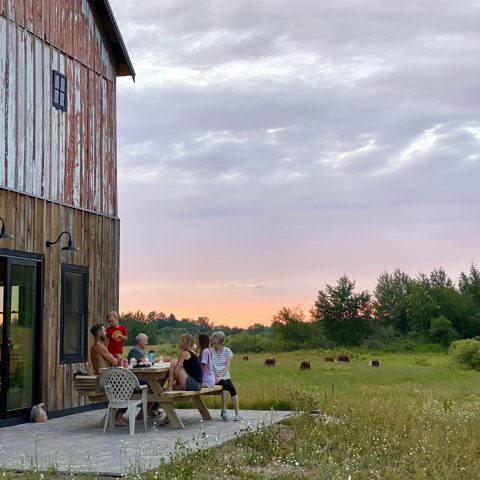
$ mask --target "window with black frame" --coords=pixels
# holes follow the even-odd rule
[[[67,109],[67,77],[59,72],[53,69],[52,86],[52,105],[56,108],[66,112]]]
[[[83,362],[87,360],[87,345],[88,307],[88,269],[85,267],[64,264],[62,267],[62,295],[60,353],[60,363],[70,363]]]

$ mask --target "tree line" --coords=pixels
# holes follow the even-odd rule
[[[196,319],[184,318],[178,320],[174,314],[167,315],[162,312],[152,311],[146,314],[140,311],[134,312],[120,313],[120,322],[126,326],[128,334],[128,338],[125,345],[133,345],[136,336],[140,333],[144,333],[148,335],[150,344],[170,344],[175,345],[180,335],[186,332],[191,334],[195,337],[200,333],[210,333],[216,330],[223,330],[228,337],[237,335],[244,332],[247,332],[252,335],[270,331],[269,327],[259,324],[254,324],[246,329],[237,327],[230,327],[226,325],[214,325],[208,317],[203,316]]]
[[[271,327],[255,324],[245,329],[223,325],[215,325],[206,317],[177,320],[174,315],[152,312],[146,315],[141,312],[122,314],[121,319],[127,326],[130,345],[139,331],[149,334],[151,343],[175,343],[179,335],[186,331],[194,335],[215,330],[222,330],[226,333],[229,346],[239,352],[284,351],[308,348],[334,348],[338,346],[356,346],[363,345],[373,348],[387,349],[397,343],[413,349],[417,343],[432,343],[447,348],[453,340],[480,336],[480,271],[473,263],[468,272],[461,272],[456,285],[442,267],[437,268],[428,274],[421,273],[412,277],[398,268],[391,272],[383,272],[378,278],[374,292],[355,290],[355,282],[344,275],[335,284],[327,285],[321,290],[308,314],[299,306],[283,307],[273,316]]]
[[[480,271],[473,263],[468,273],[461,272],[457,287],[442,267],[435,269],[429,274],[421,273],[414,278],[397,268],[392,273],[384,272],[379,277],[373,294],[367,291],[355,292],[355,282],[344,275],[333,285],[327,285],[319,292],[314,305],[310,311],[310,321],[305,323],[305,313],[299,308],[283,308],[274,318],[271,331],[282,338],[285,343],[302,343],[304,347],[347,346],[365,345],[374,348],[387,348],[394,342],[402,341],[407,344],[424,343],[435,343],[447,348],[453,340],[480,336]]]

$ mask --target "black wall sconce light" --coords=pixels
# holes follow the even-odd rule
[[[2,224],[0,235],[0,239],[13,239],[14,237],[14,235],[10,233],[6,230],[4,219],[0,217],[0,222],[1,220]]]
[[[59,241],[62,236],[62,235],[67,234],[69,238],[68,243],[66,246],[62,247],[61,251],[79,251],[80,249],[74,246],[70,233],[68,231],[64,231],[59,234],[58,238],[54,241],[47,240],[46,243],[46,247],[49,247],[59,242]]]

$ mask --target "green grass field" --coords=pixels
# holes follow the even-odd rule
[[[265,367],[266,354],[250,354],[247,362],[242,361],[243,354],[232,358],[231,374],[238,391],[241,409],[263,409],[296,410],[296,415],[281,425],[267,426],[258,432],[250,432],[234,441],[217,448],[192,452],[190,445],[203,442],[201,438],[179,446],[174,461],[146,474],[131,474],[126,477],[134,479],[233,479],[252,480],[275,479],[368,480],[426,479],[443,480],[480,480],[480,372],[460,370],[451,366],[447,354],[431,353],[383,354],[349,350],[350,364],[325,363],[323,357],[334,352],[316,351],[275,354],[276,367]],[[38,472],[30,472],[20,478],[65,478],[53,474],[40,477]],[[301,360],[309,360],[311,371],[300,371]],[[208,398],[210,407],[219,408],[219,397]],[[380,368],[371,368],[368,363],[373,358],[380,360]],[[156,347],[157,352],[166,355],[165,347]],[[18,478],[16,474],[9,472],[5,478]]]
[[[480,373],[460,370],[450,366],[447,354],[374,354],[349,352],[350,364],[325,363],[322,357],[330,352],[314,351],[276,354],[277,366],[267,368],[263,363],[267,355],[249,355],[248,362],[242,362],[242,355],[234,356],[230,373],[238,389],[241,409],[292,409],[302,412],[284,426],[275,426],[262,432],[253,434],[216,450],[184,456],[180,452],[178,461],[159,470],[156,478],[224,478],[261,479],[265,478],[372,479],[480,479]],[[311,371],[300,371],[301,360],[310,360]],[[373,357],[380,361],[380,368],[371,368],[368,363]],[[317,416],[307,415],[313,409],[319,409],[321,414]],[[213,398],[210,405],[217,408],[220,400]]]
[[[473,371],[464,371],[451,366],[447,354],[434,353],[370,354],[364,351],[348,352],[350,363],[324,363],[324,356],[333,353],[322,351],[294,352],[270,354],[248,354],[249,360],[245,362],[242,354],[234,356],[231,363],[231,375],[237,389],[241,403],[241,409],[294,409],[298,407],[292,400],[292,394],[297,391],[306,392],[314,396],[319,407],[326,407],[331,400],[366,394],[382,397],[391,393],[402,398],[418,398],[419,394],[434,396],[441,401],[465,400],[466,397],[480,395],[480,373]],[[308,360],[311,365],[311,371],[300,371],[301,360]],[[276,367],[266,367],[263,360],[273,356],[276,360]],[[380,368],[372,368],[368,362],[376,358],[380,363]],[[214,397],[211,406],[219,405],[218,398]]]

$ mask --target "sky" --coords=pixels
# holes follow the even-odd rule
[[[480,0],[406,0],[398,3],[381,0],[232,0],[109,0],[137,75],[135,80],[119,77],[117,90],[119,215],[121,226],[120,310],[173,313],[177,318],[206,316],[216,324],[246,326],[257,322],[269,325],[272,317],[282,306],[299,306],[308,311],[326,284],[334,284],[344,274],[356,282],[357,290],[374,290],[378,276],[397,267],[413,276],[443,266],[456,282],[461,271],[468,271],[471,263],[480,264],[479,242],[480,234],[480,55]]]

